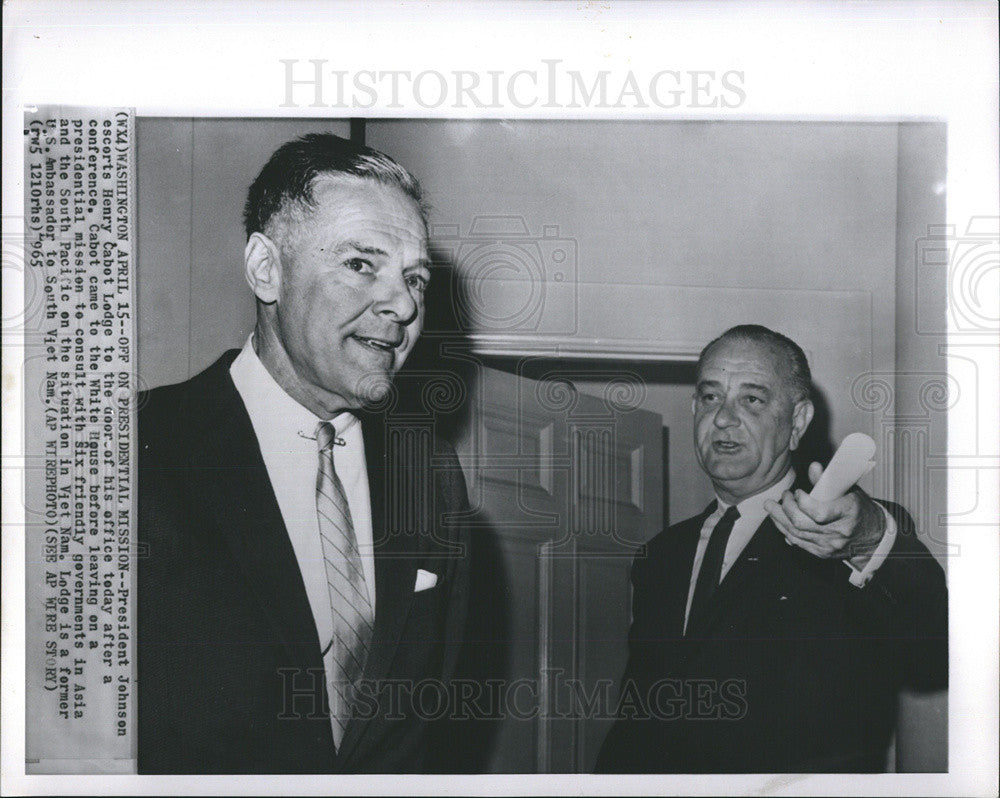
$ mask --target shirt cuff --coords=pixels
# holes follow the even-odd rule
[[[886,524],[885,531],[882,538],[864,569],[858,569],[847,560],[843,561],[851,571],[849,578],[850,583],[859,588],[863,588],[886,559],[894,544],[897,532],[897,526],[894,518],[883,505],[877,504],[885,517]]]

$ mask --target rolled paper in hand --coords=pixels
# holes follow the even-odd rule
[[[875,443],[871,437],[863,433],[852,433],[844,439],[818,481],[810,493],[811,497],[822,502],[829,502],[841,497],[863,476],[875,466],[873,458],[876,447]]]

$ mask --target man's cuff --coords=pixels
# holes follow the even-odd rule
[[[876,503],[885,517],[885,531],[882,538],[863,570],[852,565],[848,559],[843,562],[852,570],[849,579],[850,583],[859,588],[863,588],[886,559],[894,544],[897,532],[896,521],[883,505]]]

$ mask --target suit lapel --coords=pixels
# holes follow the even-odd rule
[[[758,528],[719,586],[706,613],[700,620],[688,626],[688,635],[697,638],[704,638],[717,622],[726,615],[728,609],[750,581],[759,573],[761,568],[770,558],[780,553],[785,545],[784,539],[770,519],[766,518]]]
[[[396,479],[430,479],[432,475],[413,471],[416,464],[393,462],[387,448],[386,417],[380,414],[360,414],[369,482],[375,562],[376,601],[374,634],[363,678],[377,684],[388,676],[413,600],[418,558],[418,533],[408,534],[393,523],[394,518],[409,518],[412,508],[393,507],[391,517],[387,511],[389,501],[408,495],[408,491],[400,491]],[[354,720],[349,723],[342,741],[338,757],[342,763],[373,723]]]
[[[723,617],[736,598],[741,595],[746,586],[761,570],[762,566],[775,557],[783,555],[788,547],[783,536],[767,515],[722,581],[717,590],[707,613],[698,621],[688,627],[687,634],[693,638],[704,639],[713,626]],[[807,485],[797,480],[791,488],[809,490]]]
[[[690,519],[682,524],[677,533],[676,548],[668,563],[668,570],[664,583],[672,588],[667,597],[667,634],[678,639],[684,636],[685,616],[694,560],[701,531],[706,518],[715,510],[717,504],[713,500],[701,514]]]
[[[218,529],[244,574],[272,629],[275,640],[281,641],[303,666],[322,667],[317,633],[298,563],[275,498],[248,414],[227,372],[234,353],[229,353],[204,374],[206,384],[198,399],[205,400],[203,428],[190,431],[197,446],[192,446],[192,470],[194,489],[200,493],[207,512],[213,515]]]

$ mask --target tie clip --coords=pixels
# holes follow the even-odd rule
[[[315,436],[307,434],[300,430],[297,433],[300,437],[314,441],[318,440]],[[346,446],[346,441],[342,437],[337,436],[333,440],[334,445],[341,446]]]

